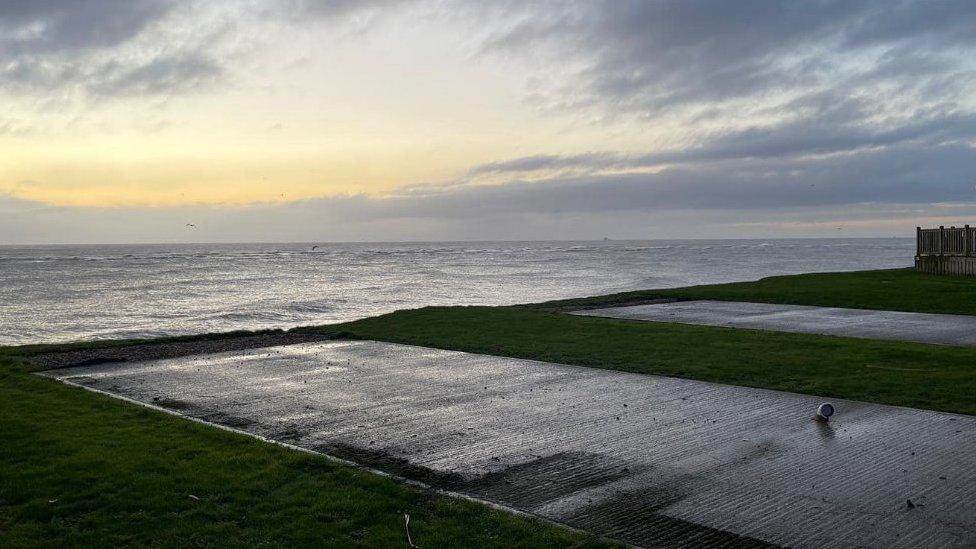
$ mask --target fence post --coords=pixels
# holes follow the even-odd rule
[[[918,225],[916,228],[916,256],[919,257],[922,255],[922,242],[921,229]]]
[[[971,255],[971,249],[970,228],[967,223],[964,227],[964,255],[967,257]]]
[[[944,255],[945,241],[945,230],[944,226],[940,226],[939,241],[939,251],[938,253],[940,257]]]

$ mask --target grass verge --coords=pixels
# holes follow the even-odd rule
[[[628,303],[664,298],[740,301],[917,312],[976,315],[976,277],[944,276],[920,273],[911,268],[833,273],[817,273],[770,277],[756,281],[639,291],[576,299],[555,301],[527,306],[535,309],[557,311],[586,307],[590,308],[616,306]]]
[[[976,414],[976,348],[955,347],[798,334],[576,316],[515,307],[434,307],[395,313],[313,330],[345,337],[378,340],[648,374],[657,374],[730,384],[970,414]]]
[[[467,546],[472,547],[566,547],[582,540],[593,546],[603,543],[552,525],[409,487],[399,482],[327,460],[139,407],[29,374],[20,360],[0,347],[0,547],[107,546],[213,547],[262,546],[407,547],[403,513],[409,513],[412,538],[421,547]]]

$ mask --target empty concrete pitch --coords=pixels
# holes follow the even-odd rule
[[[836,400],[837,414],[828,426],[811,419],[821,399],[795,394],[375,342],[343,341],[295,345],[131,364],[109,364],[50,371],[46,375],[233,428],[366,464],[440,487],[472,495],[640,545],[755,546],[769,544],[798,546],[969,547],[976,545],[976,417]]]
[[[976,346],[976,316],[934,314],[758,303],[694,300],[576,311],[572,314],[635,320],[642,320],[816,334],[949,345]]]

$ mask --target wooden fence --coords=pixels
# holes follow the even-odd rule
[[[922,272],[938,274],[950,274],[976,276],[976,230],[967,225],[963,227],[942,227],[931,229],[923,229],[917,226],[917,245],[915,263],[916,269]]]
[[[917,226],[917,256],[976,256],[976,241],[974,241],[976,230],[967,225],[963,227],[941,227],[933,229],[923,229]]]

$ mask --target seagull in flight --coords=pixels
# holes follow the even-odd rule
[[[186,225],[184,226],[189,227],[196,228],[196,225],[192,223],[186,223]]]

